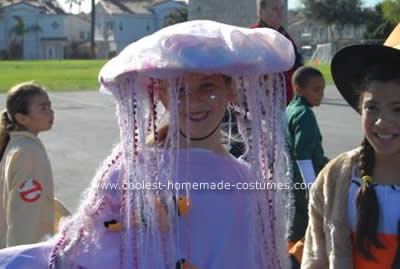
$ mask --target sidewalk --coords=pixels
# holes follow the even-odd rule
[[[325,89],[325,95],[322,104],[338,105],[347,106],[349,105],[346,102],[342,97],[339,92],[334,85],[327,85]]]

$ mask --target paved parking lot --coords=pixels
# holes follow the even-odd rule
[[[97,168],[110,152],[112,148],[119,140],[119,132],[116,121],[115,112],[115,106],[111,96],[101,94],[95,90],[90,92],[58,93],[50,95],[55,112],[55,123],[52,130],[39,135],[47,149],[52,165],[54,176],[56,196],[61,200],[70,211],[74,211],[77,207],[81,198],[81,193],[89,184]],[[328,86],[323,104],[315,110],[324,139],[324,146],[329,157],[333,157],[340,152],[348,150],[358,145],[360,141],[360,117],[345,104],[333,86]],[[0,95],[0,108],[4,109],[4,95]]]

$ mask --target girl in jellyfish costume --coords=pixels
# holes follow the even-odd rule
[[[285,79],[281,72],[288,70],[294,64],[294,52],[290,41],[276,31],[268,29],[247,29],[209,21],[190,21],[165,28],[130,45],[102,68],[99,77],[102,91],[112,94],[116,101],[121,140],[96,174],[77,212],[60,224],[59,233],[46,242],[0,250],[0,268],[78,268],[82,269],[121,268],[208,268],[286,268],[285,217],[285,192],[270,188],[287,182],[285,148],[283,128],[283,113],[285,105]],[[223,127],[221,122],[227,111],[236,115],[240,135],[248,148],[239,160],[229,154],[230,131],[231,123]],[[227,129],[226,137],[221,132]]]

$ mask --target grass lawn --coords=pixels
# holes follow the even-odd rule
[[[333,82],[330,69],[330,65],[322,65],[314,66],[316,65],[307,64],[313,67],[318,69],[323,75],[326,81],[326,84],[333,84]]]
[[[36,61],[0,61],[0,92],[5,92],[9,90],[11,86],[24,81],[34,80],[42,84],[51,91],[69,91],[92,90],[98,89],[99,85],[97,81],[98,74],[101,68],[107,60],[38,60]]]
[[[0,61],[0,92],[5,92],[9,90],[11,86],[24,81],[34,80],[42,84],[51,91],[73,91],[96,90],[100,87],[97,81],[98,74],[102,66],[105,64],[106,60],[39,60],[35,61]],[[321,66],[315,66],[324,74],[327,84],[332,84],[332,79],[330,73],[330,69],[328,65],[323,65]]]

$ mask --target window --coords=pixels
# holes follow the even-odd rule
[[[55,29],[59,28],[60,25],[59,24],[57,21],[54,21],[51,25],[54,30],[57,30]]]
[[[86,33],[83,31],[81,31],[80,34],[80,39],[83,40],[86,38]]]

